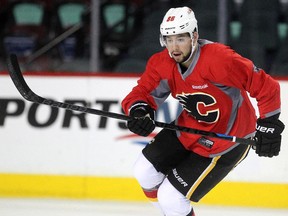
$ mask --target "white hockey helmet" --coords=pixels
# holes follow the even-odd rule
[[[185,33],[189,33],[191,38],[193,38],[193,32],[197,31],[198,33],[198,27],[194,12],[190,8],[185,6],[185,7],[172,8],[167,11],[169,12],[166,13],[160,26],[160,42],[161,46],[165,46],[165,42],[164,37],[166,36],[180,34]]]

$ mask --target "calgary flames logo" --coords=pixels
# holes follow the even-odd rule
[[[218,121],[220,112],[217,103],[216,99],[212,96],[208,94],[202,92],[199,92],[195,93],[191,93],[187,94],[183,93],[181,94],[177,94],[176,97],[183,108],[185,110],[196,119],[199,121],[209,123],[214,123]]]

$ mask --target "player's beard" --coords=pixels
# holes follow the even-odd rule
[[[180,63],[180,64],[185,62],[190,58],[191,52],[191,51],[186,55],[185,56],[182,52],[182,54],[178,56],[175,56],[172,54],[173,59],[178,63]]]
[[[180,64],[186,62],[188,59],[189,61],[189,59],[191,56],[191,49],[190,52],[186,55],[183,56],[183,60],[180,62],[179,61]]]

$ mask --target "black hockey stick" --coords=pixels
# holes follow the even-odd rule
[[[11,54],[7,61],[8,70],[11,78],[20,94],[27,100],[35,103],[42,104],[58,108],[62,108],[70,110],[75,111],[108,117],[127,121],[132,119],[132,117],[121,114],[99,110],[77,105],[65,103],[47,99],[40,96],[34,93],[29,87],[23,77],[18,61],[17,56],[13,54]],[[235,136],[230,136],[222,134],[200,130],[195,129],[182,126],[155,121],[155,125],[158,127],[164,128],[172,130],[176,130],[203,136],[211,137],[238,143],[249,145],[255,145],[255,140],[242,138],[239,138]]]

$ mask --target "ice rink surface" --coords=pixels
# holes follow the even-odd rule
[[[91,201],[80,200],[44,199],[26,199],[4,198],[0,198],[0,216],[136,216],[161,216],[157,209],[154,209],[150,203],[129,202]],[[288,209],[267,209],[249,208],[229,207],[209,206],[197,205],[194,207],[196,216],[245,216],[288,216]]]

